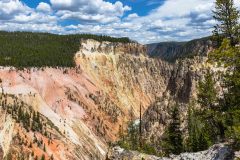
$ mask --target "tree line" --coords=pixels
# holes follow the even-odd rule
[[[75,65],[74,58],[74,54],[79,50],[81,39],[93,39],[101,42],[104,41],[114,42],[129,43],[132,41],[128,38],[117,38],[101,35],[82,34],[70,35],[58,35],[46,33],[17,32],[8,32],[0,31],[0,66],[13,66],[18,68],[29,67],[74,67]]]

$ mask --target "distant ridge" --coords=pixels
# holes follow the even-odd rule
[[[206,37],[198,39],[197,39],[186,42],[164,42],[149,44],[147,46],[147,51],[149,56],[151,57],[160,58],[167,61],[173,62],[177,59],[181,58],[192,57],[198,55],[202,56],[206,56],[209,51],[213,46],[211,39],[211,37]]]

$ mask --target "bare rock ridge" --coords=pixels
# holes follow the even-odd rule
[[[138,56],[141,55],[146,55],[146,46],[140,44],[136,42],[127,43],[109,42],[106,41],[100,42],[94,40],[84,39],[81,42],[81,48],[80,50],[84,51],[87,53],[94,53],[115,54],[129,54]]]
[[[0,84],[0,136],[9,137],[0,143],[1,148],[0,152],[5,158],[11,155],[13,158],[21,158],[25,159],[44,156],[47,160],[52,157],[57,160],[72,159],[105,159],[108,149],[108,143],[118,140],[119,132],[120,128],[126,128],[129,120],[129,113],[132,109],[136,118],[138,118],[140,105],[143,105],[144,119],[144,131],[147,139],[153,135],[157,135],[155,140],[159,140],[168,120],[168,113],[169,109],[176,99],[182,104],[181,110],[183,110],[182,118],[184,121],[186,106],[191,98],[195,96],[196,82],[200,79],[206,65],[205,59],[201,57],[196,57],[192,59],[179,60],[174,65],[163,60],[149,57],[146,52],[146,47],[137,43],[122,43],[100,42],[88,39],[81,42],[81,46],[79,50],[75,55],[74,59],[76,63],[76,67],[72,68],[26,68],[23,70],[18,70],[13,67],[0,67],[0,79],[2,80]],[[25,121],[23,117],[28,117],[29,121]],[[41,126],[41,129],[36,129],[35,126]]]

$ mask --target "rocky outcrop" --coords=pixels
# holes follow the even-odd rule
[[[185,160],[189,159],[196,160],[205,160],[203,159],[210,160],[230,160],[234,158],[234,154],[233,150],[229,147],[223,144],[217,144],[208,149],[208,150],[195,153],[183,153],[178,156],[172,156],[172,159],[181,160]]]
[[[11,116],[5,114],[7,113],[2,112],[0,108],[0,111],[2,115],[1,120],[2,120],[1,124],[0,137],[0,145],[3,152],[3,156],[6,156],[11,147],[10,146],[12,142],[13,136],[13,132],[15,123],[14,122],[11,117]]]
[[[81,42],[80,51],[84,52],[84,54],[94,54],[98,53],[111,54],[129,54],[137,56],[140,55],[147,55],[146,48],[147,47],[136,42],[127,43],[109,42],[105,41],[101,42],[95,41],[97,40],[88,39],[84,40],[84,38]]]
[[[179,155],[170,155],[170,157],[158,157],[137,152],[138,151],[131,151],[125,150],[119,147],[115,147],[110,149],[108,153],[107,158],[110,160],[123,160],[121,159],[128,160],[140,160],[144,159],[149,160],[231,160],[234,158],[234,154],[230,147],[224,144],[217,144],[208,149],[209,150],[193,153],[183,153]]]

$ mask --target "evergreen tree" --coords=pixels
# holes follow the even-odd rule
[[[217,101],[217,95],[214,85],[215,87],[215,83],[211,74],[209,70],[208,70],[206,75],[205,76],[205,80],[199,82],[198,91],[198,102],[203,106],[209,109],[214,109],[214,106]]]
[[[213,17],[220,23],[215,26],[214,34],[218,36],[219,38],[219,34],[223,34],[223,36],[230,39],[231,45],[235,45],[237,42],[237,35],[236,37],[239,28],[238,27],[239,12],[237,9],[238,8],[234,6],[234,0],[216,0],[215,5],[215,10],[213,11],[214,15]]]
[[[212,110],[212,109],[205,113],[205,117],[211,116],[212,121],[208,122],[208,124],[211,123],[210,127],[214,126],[216,127],[221,138],[221,140],[225,140],[225,138],[229,138],[234,139],[238,147],[240,148],[240,100],[240,49],[238,45],[236,45],[239,41],[240,34],[239,25],[238,21],[240,16],[239,12],[236,7],[234,7],[234,0],[216,0],[216,8],[214,12],[214,18],[221,23],[214,28],[219,30],[223,37],[223,40],[220,46],[210,54],[209,58],[212,63],[224,68],[225,71],[220,74],[221,79],[220,83],[222,88],[222,96],[218,100],[218,105],[219,111]],[[211,128],[214,132],[216,130]]]
[[[224,103],[225,107],[229,108],[231,106],[236,108],[239,106],[240,102],[240,47],[236,46],[232,47],[229,40],[228,39],[224,39],[221,46],[213,52],[210,55],[210,60],[213,62],[217,62],[219,66],[224,66],[226,70],[226,72],[221,75],[223,78],[223,83],[224,85],[222,87],[227,89],[227,92],[224,92]]]
[[[210,75],[210,71],[208,69],[206,76],[205,74],[204,80],[203,80],[199,82],[198,91],[198,102],[201,106],[202,110],[200,111],[199,112],[201,116],[200,119],[203,119],[207,121],[209,123],[205,123],[200,120],[203,124],[205,128],[208,138],[209,136],[211,140],[209,141],[213,142],[217,140],[218,136],[220,136],[223,140],[224,136],[225,128],[223,125],[222,118],[221,120],[222,115],[221,108],[218,101],[217,94],[215,88],[215,83],[211,74]],[[212,132],[208,132],[207,128],[212,129]]]
[[[208,148],[208,143],[205,136],[204,137],[204,133],[201,132],[198,138],[198,149],[199,151],[204,150]]]
[[[32,142],[30,142],[29,147],[30,148],[32,148]]]
[[[166,139],[164,139],[163,145],[165,153],[168,154],[172,153],[175,154],[180,154],[183,150],[183,142],[182,133],[180,129],[180,118],[179,113],[178,106],[175,106],[172,111],[171,118],[172,122],[170,123],[168,128],[167,131]]]
[[[139,145],[141,149],[142,147],[143,142],[141,141],[143,141],[142,136],[142,106],[140,103],[140,116],[139,114],[140,117],[139,122],[140,120],[139,125]]]
[[[46,152],[46,148],[44,143],[43,150],[45,152]]]
[[[126,135],[124,135],[123,131],[123,127],[122,130],[121,128],[119,133],[122,140],[118,141],[118,145],[119,145],[123,148],[129,150],[136,150],[143,153],[156,155],[157,153],[154,147],[151,145],[145,142],[141,136],[142,129],[140,127],[141,123],[141,115],[140,118],[140,123],[138,124],[136,123],[134,119],[134,114],[132,106],[130,112],[129,110],[129,114],[130,120],[128,126],[128,131]],[[140,115],[142,109],[140,107]],[[121,125],[120,128],[122,127]]]
[[[209,136],[208,132],[209,132],[204,124],[206,120],[202,120],[201,114],[194,109],[193,109],[191,105],[189,108],[188,115],[188,135],[187,142],[185,147],[187,151],[191,152],[195,152],[205,150],[209,147],[210,142],[208,142],[209,139],[208,134]],[[195,107],[194,105],[193,107]]]
[[[54,160],[53,155],[51,155],[50,160]]]
[[[221,72],[222,82],[222,88],[223,95],[219,100],[219,106],[221,109],[221,111],[218,117],[219,126],[222,134],[223,134],[223,130],[225,130],[224,135],[232,139],[236,139],[235,140],[240,149],[240,114],[240,63],[240,48],[237,46],[232,46],[230,40],[226,39],[224,39],[220,47],[210,54],[210,58],[211,62],[217,62],[218,65],[224,67],[226,71],[222,73]]]
[[[46,155],[42,154],[41,160],[45,160],[45,156]]]
[[[131,148],[135,150],[138,149],[139,145],[139,141],[138,126],[137,128],[134,120],[134,112],[132,107],[131,106],[130,115],[130,120],[128,129],[129,135],[129,139]]]

